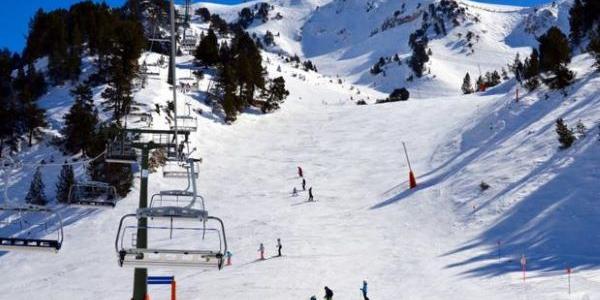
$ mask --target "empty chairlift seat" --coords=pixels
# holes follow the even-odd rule
[[[117,138],[107,144],[105,158],[106,162],[112,163],[133,164],[137,162],[137,153],[133,147],[133,143],[129,140],[125,138]]]
[[[3,224],[0,233],[0,251],[40,252],[45,252],[56,253],[61,249],[63,242],[63,226],[62,219],[58,213],[51,209],[39,206],[30,205],[19,207],[0,207],[0,211],[5,215],[4,219],[0,221]]]
[[[74,184],[69,191],[69,198],[68,203],[72,205],[85,206],[108,207],[115,207],[118,199],[117,193],[115,187],[103,182],[90,181],[88,182]]]
[[[163,177],[168,178],[186,178],[190,175],[191,169],[188,162],[171,161],[167,161],[163,167]],[[198,178],[198,166],[196,164],[194,171],[193,178]]]
[[[170,127],[171,130],[183,130],[193,132],[197,131],[198,123],[197,117],[189,115],[185,116],[176,116],[177,123],[177,127],[176,128],[174,122]]]
[[[175,211],[181,208],[162,208],[158,210],[148,208],[138,210],[137,214],[129,214],[122,217],[115,242],[115,248],[118,258],[118,266],[149,267],[177,267],[214,269],[221,269],[223,265],[223,257],[227,250],[227,244],[223,222],[218,218],[210,216],[204,211],[186,209],[196,221],[191,223],[186,221],[185,226],[179,225],[181,218],[174,218],[169,221],[155,218],[160,215],[168,217],[181,214]],[[136,239],[140,239],[140,231],[148,238],[146,247],[139,247]],[[141,226],[137,220],[146,219],[149,225]]]

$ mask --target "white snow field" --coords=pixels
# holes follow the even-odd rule
[[[333,289],[336,299],[361,299],[361,280],[369,281],[369,299],[595,299],[600,297],[600,220],[600,157],[599,150],[600,74],[593,69],[593,60],[587,54],[576,56],[570,66],[577,74],[577,81],[563,93],[544,88],[529,94],[520,87],[520,102],[514,102],[518,85],[513,78],[483,93],[464,96],[458,92],[464,73],[498,69],[513,59],[515,53],[528,54],[527,34],[519,31],[522,23],[532,18],[533,9],[495,6],[466,2],[484,15],[476,26],[488,28],[472,57],[456,52],[442,40],[432,40],[432,74],[409,84],[410,101],[364,106],[355,106],[355,99],[382,99],[403,75],[367,79],[369,69],[381,55],[393,55],[392,46],[362,41],[371,30],[356,28],[357,37],[344,46],[319,44],[319,39],[305,32],[318,25],[335,32],[330,23],[315,24],[332,6],[376,4],[390,14],[399,4],[392,0],[302,1],[272,1],[285,19],[252,26],[250,31],[282,31],[276,50],[316,60],[320,73],[299,71],[270,52],[263,53],[269,77],[284,76],[290,95],[280,110],[265,115],[252,111],[242,114],[234,124],[228,126],[203,103],[204,93],[179,94],[179,111],[186,111],[186,101],[195,109],[202,109],[197,132],[191,135],[196,157],[203,159],[197,181],[210,214],[224,219],[233,265],[220,270],[149,269],[149,275],[175,275],[180,299],[307,299],[314,294],[322,298],[324,285]],[[112,210],[71,208],[52,203],[65,217],[65,242],[58,254],[8,252],[0,255],[0,299],[131,299],[134,269],[118,267],[114,246],[119,219],[138,208],[139,172],[132,192]],[[53,88],[41,102],[49,109],[52,130],[58,130],[71,101],[67,86]],[[159,79],[149,79],[147,87],[136,92],[136,100],[151,107],[172,98],[163,68]],[[561,116],[572,128],[579,120],[589,129],[569,149],[560,150],[553,124]],[[34,168],[26,166],[10,173],[9,197],[22,202]],[[149,193],[186,186],[186,180],[163,178],[160,171],[150,175]],[[61,154],[43,143],[18,156],[21,161],[38,161],[53,156],[60,162]],[[301,180],[296,173],[297,165],[303,168],[308,187],[313,187],[316,202],[307,202],[307,193],[291,196],[293,187],[300,189]],[[401,143],[406,142],[419,187],[408,189],[408,170]],[[231,21],[241,7],[259,2],[251,2],[236,6],[206,5]],[[48,196],[54,197],[54,182],[60,167],[46,167],[43,174]],[[188,77],[192,56],[178,57],[178,77]],[[168,287],[149,286],[151,299],[169,299]],[[168,128],[164,117],[153,113],[155,129]],[[284,257],[273,258],[277,237],[282,239]],[[410,34],[413,27],[382,32],[387,36]],[[269,260],[258,261],[258,245],[264,242]],[[527,279],[523,281],[519,259],[527,256]],[[565,268],[572,267],[572,290],[569,296]],[[394,51],[406,51],[406,36],[401,36]],[[346,51],[360,51],[351,60],[341,59]],[[327,19],[343,27],[353,20]],[[564,11],[564,2],[556,8],[546,7],[539,10]],[[289,37],[293,31],[303,37],[301,42]],[[209,74],[199,85],[205,89],[210,79]],[[141,58],[152,62],[158,56],[150,54]],[[369,55],[388,47],[391,53]],[[205,24],[194,24],[195,31],[205,30]],[[491,187],[481,192],[482,180]],[[85,175],[82,165],[76,171],[81,176]],[[99,102],[101,89],[94,92]],[[417,2],[407,1],[408,8]],[[351,14],[342,8],[340,14]]]

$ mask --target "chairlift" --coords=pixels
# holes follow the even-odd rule
[[[128,214],[121,218],[115,243],[115,249],[117,253],[119,266],[150,267],[162,267],[215,268],[222,269],[224,254],[227,250],[227,245],[224,225],[221,219],[210,216],[202,210],[180,208],[180,211],[173,213],[177,208],[170,207],[157,209],[150,208],[138,210],[137,214]],[[184,210],[191,220],[196,220],[198,224],[192,225],[188,222],[185,226],[173,226],[173,218],[168,226],[161,222],[152,222],[157,224],[143,226],[138,224],[140,219],[153,219],[160,216],[167,217],[173,214],[180,215]],[[139,230],[145,230],[150,238],[149,247],[140,247],[134,242]],[[214,227],[205,227],[208,220]],[[173,245],[180,245],[180,248],[173,248]],[[190,239],[190,235],[196,237],[196,239]],[[130,219],[136,222],[125,222]],[[191,241],[195,246],[189,246]],[[209,238],[204,238],[205,234]]]
[[[5,205],[0,207],[0,212],[6,212],[10,218],[3,227],[2,233],[9,231],[11,226],[15,226],[14,235],[4,235],[0,236],[0,250],[4,251],[43,252],[52,252],[56,253],[61,249],[63,242],[63,226],[62,219],[58,213],[50,208],[34,205],[28,205],[11,207]],[[31,237],[39,233],[47,233],[56,228],[56,233],[55,238],[43,238]],[[26,235],[22,234],[26,231]]]
[[[197,131],[198,123],[197,117],[191,115],[181,116],[177,115],[179,116],[176,116],[177,122],[177,126],[176,128],[174,124],[169,128],[172,130],[184,130],[192,132],[196,132]]]
[[[0,219],[0,224],[4,225],[0,231],[0,250],[9,251],[27,251],[50,252],[58,252],[62,246],[63,240],[63,225],[61,216],[55,210],[41,206],[29,204],[23,204],[9,205],[8,189],[10,176],[9,171],[20,167],[20,162],[13,161],[9,156],[0,160],[0,168],[3,172],[4,182],[4,200],[0,207],[0,213],[2,213],[4,219]],[[49,233],[52,229],[56,229],[56,238],[37,238],[36,236],[42,233]],[[11,227],[16,227],[14,229],[11,234]],[[22,233],[26,233],[25,237]]]
[[[150,203],[150,208],[169,207],[182,207],[204,209],[204,198],[200,195],[195,195],[193,192],[185,190],[172,190],[168,191],[161,191],[160,193],[152,195]]]
[[[118,199],[116,188],[104,182],[92,181],[81,183],[77,183],[72,186],[69,191],[68,203],[72,205],[83,206],[106,207],[115,207]]]
[[[191,166],[187,162],[175,161],[167,161],[163,167],[163,178],[184,178],[188,177],[191,171]],[[198,166],[196,165],[193,172],[193,176],[196,180],[198,177]],[[195,164],[197,162],[191,162]]]
[[[120,136],[122,137],[117,137],[112,141],[107,144],[106,149],[105,157],[105,161],[109,163],[134,164],[137,162],[137,155],[133,145],[132,141],[124,135]]]
[[[141,75],[145,75],[152,78],[158,78],[160,75],[160,69],[155,65],[148,65],[144,60],[144,62],[140,67],[140,73]]]

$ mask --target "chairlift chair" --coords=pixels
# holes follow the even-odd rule
[[[191,167],[186,162],[174,161],[167,161],[163,167],[163,178],[184,178],[188,177],[191,171]],[[193,177],[196,179],[198,178],[198,169],[199,169],[197,165],[195,165]],[[194,163],[196,162],[191,162]]]
[[[68,203],[72,205],[83,206],[106,207],[115,207],[118,199],[116,188],[104,182],[90,181],[82,183],[77,183],[72,186],[69,191]]]
[[[113,141],[108,143],[106,148],[105,161],[110,163],[133,164],[137,163],[137,155],[132,143],[129,139],[124,136],[113,139]]]
[[[32,229],[41,227],[44,232],[56,226],[56,234],[55,238],[44,238],[28,237],[31,233],[29,230],[27,237],[17,235],[8,236],[4,235],[0,236],[0,251],[7,251],[53,252],[56,253],[61,249],[63,242],[63,225],[61,216],[55,211],[49,208],[35,205],[27,205],[14,207],[4,206],[0,207],[0,212],[7,212],[11,216],[16,215],[17,217],[10,221],[4,227],[2,232],[6,231],[8,226],[19,226],[15,232],[21,233],[25,230],[24,224]],[[33,214],[41,214],[46,217],[40,218],[43,222],[39,222],[35,219],[26,218]]]
[[[190,115],[186,115],[188,116],[176,116],[177,122],[177,126],[176,128],[174,124],[169,128],[172,130],[184,130],[192,132],[196,132],[197,131],[198,123],[197,117]]]
[[[204,211],[191,209],[187,209],[191,220],[197,220],[197,225],[173,226],[173,221],[168,225],[161,224],[140,226],[137,221],[143,218],[153,219],[160,215],[169,216],[174,208],[156,210],[158,209],[147,208],[138,210],[137,214],[128,214],[121,218],[115,243],[115,249],[117,253],[119,266],[150,267],[162,267],[215,268],[222,269],[224,254],[227,250],[227,245],[224,225],[221,219],[210,216]],[[137,234],[138,230],[146,230],[149,238],[148,247],[144,248],[137,246],[130,238]],[[181,245],[191,241],[197,242],[195,246],[183,246],[174,249],[173,244]],[[206,233],[210,234],[210,246],[205,246],[209,241],[202,238]],[[206,228],[206,221],[217,226]],[[127,220],[135,220],[135,225],[128,225]],[[197,240],[189,240],[189,234],[196,236]],[[180,235],[185,235],[185,239],[180,239]]]

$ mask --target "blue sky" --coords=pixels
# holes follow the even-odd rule
[[[68,7],[74,3],[80,2],[80,0],[2,0],[3,8],[0,12],[0,48],[6,47],[13,51],[21,51],[25,43],[25,36],[28,30],[28,24],[30,19],[38,8],[42,8],[45,10],[50,10],[63,7]],[[526,6],[549,2],[551,0],[481,0],[480,2],[521,5]],[[241,0],[208,0],[210,2],[230,4],[242,2]],[[105,0],[106,3],[113,6],[121,6],[126,0]],[[94,2],[102,2],[102,0],[97,0]],[[192,2],[201,2],[196,0]],[[203,0],[203,2],[207,2],[207,0]],[[180,3],[180,0],[175,1]]]

